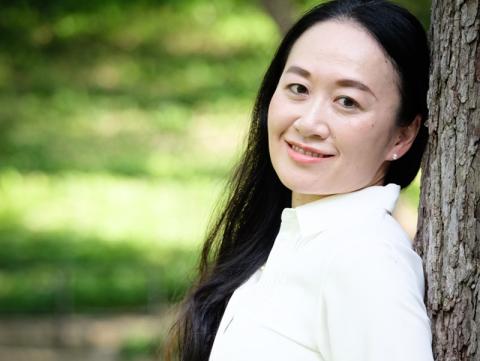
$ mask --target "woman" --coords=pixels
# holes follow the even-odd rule
[[[432,361],[430,324],[423,301],[424,283],[422,264],[405,233],[391,215],[400,190],[411,183],[418,171],[428,134],[424,123],[427,117],[426,97],[429,72],[429,52],[425,33],[420,23],[404,9],[382,0],[338,0],[318,6],[302,17],[285,36],[265,76],[256,101],[246,150],[230,181],[230,193],[223,210],[208,236],[203,250],[198,281],[183,305],[183,312],[175,327],[175,355],[182,360],[231,361],[235,360],[370,361]]]

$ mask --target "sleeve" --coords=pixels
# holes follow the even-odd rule
[[[405,246],[403,250],[394,249],[392,245],[386,242],[371,242],[367,245],[357,242],[351,247],[346,247],[332,258],[317,300],[318,317],[315,321],[317,328],[315,335],[317,346],[326,361],[433,361],[431,342],[432,340],[430,323],[423,300],[424,289],[423,272],[421,259],[412,249]]]

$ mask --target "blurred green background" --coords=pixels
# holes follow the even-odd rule
[[[267,65],[281,37],[280,31],[269,8],[274,1],[246,0],[145,0],[63,1],[2,1],[0,16],[0,312],[3,317],[133,312],[153,312],[180,299],[194,276],[194,266],[209,217],[221,191],[227,174],[241,148],[255,94]],[[413,11],[428,26],[430,1],[399,1]],[[315,2],[304,0],[278,1],[289,6],[290,17],[295,18]],[[404,194],[405,204],[415,211],[418,200],[418,182]],[[148,339],[127,343],[126,353],[152,349]]]

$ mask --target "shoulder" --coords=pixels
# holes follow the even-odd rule
[[[413,250],[411,241],[398,223],[387,213],[372,217],[368,221],[341,232],[341,240],[336,247],[326,267],[326,284],[345,285],[346,288],[361,285],[365,290],[381,286],[385,290],[402,292],[402,288],[407,289],[419,295],[423,295],[424,289],[424,280],[422,260],[418,254]]]
[[[421,258],[415,253],[408,238],[390,215],[386,214],[383,220],[372,218],[372,223],[357,226],[346,232],[342,232],[342,238],[331,257],[325,271],[325,276],[316,298],[315,333],[318,347],[326,350],[327,358],[333,360],[385,360],[394,355],[396,360],[432,360],[430,347],[431,341],[430,323],[424,303],[424,278]]]

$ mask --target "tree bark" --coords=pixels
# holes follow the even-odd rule
[[[434,357],[436,361],[480,360],[480,163],[479,151],[480,137],[480,0],[433,0],[430,32],[432,44],[432,71],[430,82],[429,102],[430,116],[428,123],[430,138],[422,167],[422,182],[419,213],[419,224],[414,248],[424,260],[426,284],[426,304],[432,323]]]
[[[261,0],[260,4],[276,23],[280,31],[284,35],[288,31],[293,22],[295,14],[295,3],[291,0]]]

